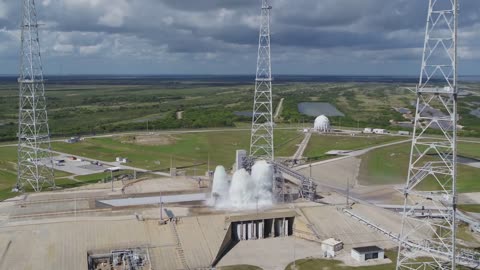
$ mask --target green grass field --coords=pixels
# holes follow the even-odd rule
[[[296,261],[296,268],[292,267],[293,263],[287,266],[284,270],[392,270],[396,268],[397,252],[390,250],[385,251],[385,256],[390,259],[393,263],[371,266],[360,266],[356,267],[346,266],[341,261],[324,259],[304,259]],[[457,265],[457,269],[462,270],[468,270],[469,268]]]
[[[357,150],[362,149],[373,146],[395,141],[403,140],[405,138],[390,136],[379,136],[375,135],[369,136],[357,136],[331,135],[327,135],[313,134],[304,155],[310,159],[322,159],[327,157],[326,152],[333,150]]]
[[[131,161],[129,165],[151,170],[166,170],[170,165],[171,157],[173,160],[173,165],[178,167],[189,166],[196,164],[204,164],[198,167],[199,171],[207,169],[207,161],[210,156],[211,170],[217,165],[222,165],[228,168],[233,165],[235,157],[235,149],[248,149],[250,141],[250,131],[236,130],[225,132],[191,133],[175,135],[171,143],[164,145],[142,145],[131,142],[125,142],[125,137],[89,139],[75,144],[70,144],[57,142],[52,144],[54,150],[80,156],[106,161],[114,161],[117,156],[128,157]],[[11,191],[16,181],[16,161],[17,157],[16,147],[1,147],[0,152],[0,201],[15,196]],[[297,145],[303,139],[303,135],[295,130],[275,130],[276,156],[292,156],[297,149]],[[56,185],[63,188],[70,188],[98,182],[106,178],[104,173],[95,174],[84,176],[76,176],[74,180],[67,178],[70,174],[56,170]]]
[[[458,208],[463,211],[469,212],[480,213],[480,205],[478,204],[468,204],[463,205],[458,205]]]
[[[410,144],[404,144],[387,147],[374,150],[362,156],[362,161],[360,169],[359,180],[360,184],[371,185],[404,184],[407,178],[409,158],[410,148]],[[480,191],[480,182],[478,176],[480,173],[480,169],[474,168],[466,165],[458,164],[458,170],[457,189],[460,193]],[[467,143],[459,143],[459,154],[468,156],[468,152],[464,149],[477,149],[480,145]],[[418,188],[422,190],[434,190],[438,188],[438,184],[433,181],[423,181]]]
[[[193,133],[170,136],[172,142],[165,145],[143,145],[122,141],[122,137],[114,138],[101,138],[89,139],[75,144],[59,143],[53,143],[53,149],[57,151],[69,153],[75,155],[106,161],[114,161],[117,156],[128,157],[131,161],[129,165],[151,170],[159,170],[168,168],[172,159],[175,167],[190,166],[194,164],[207,163],[208,157],[210,157],[210,166],[223,165],[228,168],[233,165],[235,158],[235,150],[240,149],[248,149],[250,138],[248,131],[230,131],[226,132]],[[275,130],[276,156],[291,156],[296,150],[296,145],[304,138],[295,130]]]
[[[480,143],[472,143],[460,142],[458,145],[458,150],[459,154],[469,158],[480,159]]]
[[[284,270],[345,270],[349,269],[362,270],[380,270],[395,269],[396,257],[396,253],[391,251],[386,251],[386,255],[393,263],[374,266],[355,267],[351,267],[343,265],[343,262],[335,260],[321,259],[304,259],[296,261],[296,269],[292,267],[293,263],[287,266]]]
[[[17,180],[17,163],[17,147],[1,147],[0,150],[0,201],[13,197],[18,195],[18,193],[12,193],[11,190],[14,186]],[[62,181],[66,181],[64,177],[70,176],[70,174],[65,172],[55,170],[56,183],[61,183]],[[27,191],[30,191],[30,187],[27,187]]]

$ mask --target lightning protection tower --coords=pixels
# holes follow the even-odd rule
[[[35,0],[23,0],[22,8],[21,37],[21,56],[19,84],[19,119],[18,142],[18,172],[16,188],[24,191],[27,187],[31,187],[34,191],[38,192],[45,186],[55,187],[53,166],[53,162],[50,150],[50,140],[43,74],[39,40],[37,16],[35,5]]]
[[[262,159],[269,161],[274,159],[273,127],[272,104],[272,76],[271,69],[270,30],[270,17],[272,8],[268,0],[262,0],[261,15],[261,21],[257,64],[255,93],[252,120],[250,154],[251,157]]]
[[[404,190],[405,202],[397,263],[397,269],[455,269],[457,257],[456,248],[456,189],[457,167],[457,97],[458,93],[457,80],[457,36],[458,14],[458,0],[429,0],[428,15],[420,79],[416,91],[417,95],[416,112],[407,183]]]

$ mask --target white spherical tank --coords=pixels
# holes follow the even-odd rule
[[[324,115],[320,115],[322,116],[318,116],[315,120],[314,126],[314,130],[320,132],[330,132],[331,129],[330,124],[330,120]]]

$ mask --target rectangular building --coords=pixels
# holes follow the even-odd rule
[[[335,257],[337,252],[341,251],[343,248],[343,242],[339,240],[332,238],[322,241],[322,245],[321,246],[324,253],[324,257]]]
[[[351,254],[352,258],[359,262],[364,262],[368,260],[377,259],[384,259],[384,249],[380,248],[377,246],[366,246],[364,247],[357,247],[352,249]]]

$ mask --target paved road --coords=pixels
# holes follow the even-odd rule
[[[276,109],[274,117],[275,121],[278,118],[283,108],[283,106],[284,98],[282,98],[279,103]]]
[[[305,136],[301,143],[298,146],[298,148],[292,158],[293,160],[297,160],[301,159],[311,138],[312,134],[313,133],[309,132],[304,134],[304,136]]]
[[[312,162],[311,166],[315,166],[324,164],[337,161],[348,158],[353,157],[355,157],[363,155],[373,150],[375,150],[381,148],[387,147],[404,143],[410,142],[412,140],[408,139],[410,140],[404,140],[380,145],[374,146],[364,149],[350,152],[343,156],[313,163]],[[310,166],[310,164],[306,164],[304,165],[296,166],[292,169],[299,171],[298,170],[302,169],[307,168]]]
[[[123,165],[120,165],[116,162],[109,162],[91,158],[75,155],[75,157],[85,160],[95,160],[112,167],[119,167],[125,170],[132,170],[138,172],[146,173],[146,172],[157,175],[162,176],[170,177],[170,174],[166,173],[158,172],[151,172],[151,171],[140,168]],[[51,152],[55,154],[67,156],[71,156],[72,154],[52,150]],[[62,169],[57,167],[58,171]]]
[[[204,201],[209,198],[209,194],[205,193],[196,193],[194,194],[188,194],[172,195],[160,196],[140,197],[121,199],[114,199],[104,200],[98,201],[111,206],[118,207],[134,206],[159,204],[160,202],[165,203],[179,203],[183,202]]]

